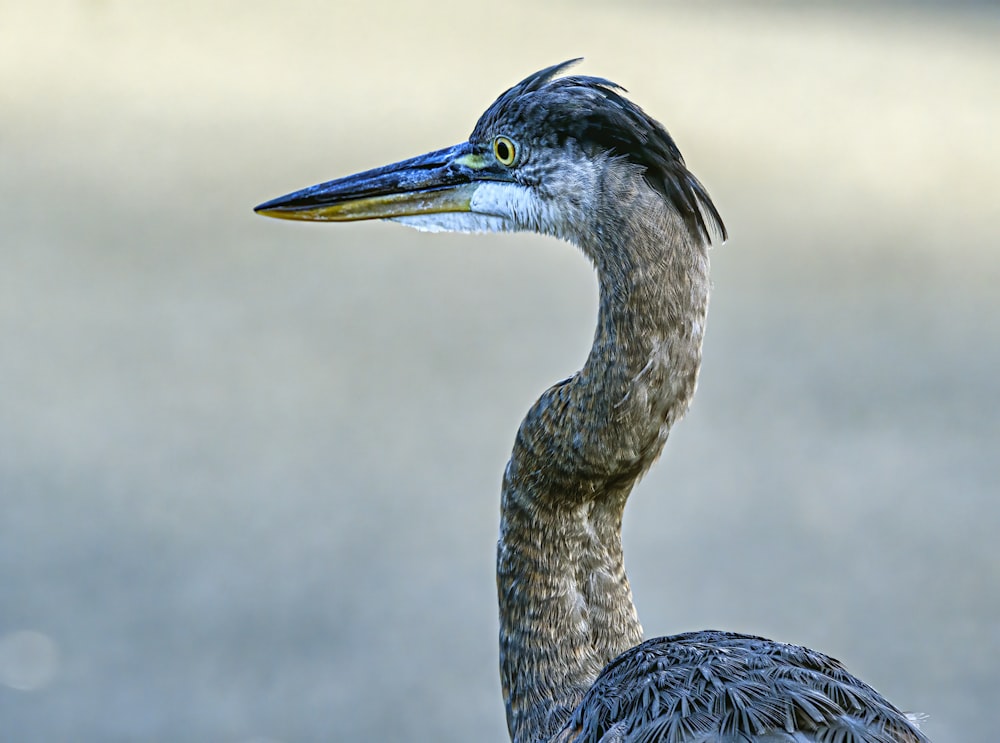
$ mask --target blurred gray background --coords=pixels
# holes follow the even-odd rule
[[[500,91],[542,66],[583,54],[581,72],[613,78],[669,128],[726,219],[732,240],[713,251],[714,296],[699,395],[662,459],[635,492],[625,520],[626,555],[641,616],[649,635],[713,627],[761,634],[827,651],[904,708],[929,714],[925,728],[936,742],[994,742],[1000,685],[999,380],[1000,13],[996,4],[724,4],[465,2],[132,3],[122,0],[0,4],[0,741],[506,741],[497,670],[493,564],[500,478],[520,417],[541,390],[579,367],[591,341],[597,289],[588,264],[571,246],[533,236],[423,235],[392,224],[302,225],[255,218],[251,206],[292,189],[457,142]]]

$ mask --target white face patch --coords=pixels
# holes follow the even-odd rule
[[[478,185],[471,198],[469,212],[447,212],[395,217],[389,219],[422,231],[475,233],[524,230],[561,236],[559,215],[553,207],[541,199],[529,188],[514,183],[486,181]]]
[[[442,232],[483,233],[505,231],[511,230],[502,218],[469,212],[448,212],[396,217],[386,220],[397,222],[424,232]]]
[[[538,197],[532,189],[514,183],[484,182],[475,191],[471,200],[471,208],[476,213],[502,215],[508,225],[507,229],[535,231],[544,234],[553,234],[553,228],[557,223],[558,217],[547,203]]]

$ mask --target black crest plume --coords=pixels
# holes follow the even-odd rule
[[[688,170],[678,148],[665,128],[619,92],[626,92],[623,87],[604,78],[578,75],[556,78],[559,73],[580,60],[573,59],[546,68],[532,74],[500,95],[478,122],[472,136],[483,135],[507,118],[540,120],[555,144],[571,137],[586,147],[597,147],[615,156],[622,157],[643,169],[645,181],[681,215],[692,234],[710,241],[713,233],[725,240],[728,235],[720,215],[702,184]]]

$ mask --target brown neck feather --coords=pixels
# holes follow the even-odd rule
[[[548,740],[560,728],[603,667],[617,655],[641,641],[642,634],[624,567],[621,543],[622,510],[635,482],[660,454],[672,424],[684,414],[695,389],[708,301],[708,259],[705,241],[691,235],[684,223],[650,188],[622,183],[608,195],[614,210],[597,205],[592,222],[579,232],[578,243],[596,265],[600,287],[600,312],[593,346],[585,365],[574,377],[547,390],[529,411],[520,428],[504,478],[497,572],[500,613],[500,665],[509,728],[514,743]]]

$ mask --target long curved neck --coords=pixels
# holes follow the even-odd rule
[[[514,743],[549,740],[561,727],[605,664],[642,640],[642,634],[624,567],[621,540],[622,511],[633,485],[661,452],[671,425],[685,412],[695,387],[708,300],[708,250],[650,190],[619,193],[615,213],[598,209],[588,231],[602,242],[580,245],[596,264],[600,287],[600,312],[594,343],[585,365],[574,377],[547,390],[529,411],[520,428],[503,481],[497,575],[500,610],[500,664],[509,730]]]

